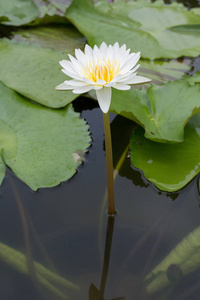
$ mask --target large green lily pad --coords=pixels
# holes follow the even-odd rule
[[[16,43],[5,39],[0,41],[0,79],[7,87],[11,88],[34,101],[46,106],[54,108],[63,107],[75,99],[78,95],[74,94],[70,91],[61,92],[54,89],[59,84],[68,79],[67,76],[62,73],[59,61],[63,59],[65,55],[60,52],[28,44]]]
[[[195,25],[199,26],[200,22],[198,11],[200,8],[193,11],[193,8],[189,11],[181,4],[174,3],[170,5],[165,5],[161,0],[153,3],[149,0],[131,1],[123,1],[115,0],[113,4],[106,3],[106,0],[100,0],[96,6],[91,0],[74,0],[71,6],[67,9],[66,14],[67,18],[86,36],[91,47],[96,44],[99,46],[103,41],[109,44],[114,44],[117,40],[121,45],[125,43],[134,52],[141,51],[142,57],[151,59],[160,58],[176,58],[182,56],[190,56],[194,57],[199,55],[200,51],[200,35],[196,33],[198,28]],[[177,30],[176,27],[184,24],[184,30]],[[193,27],[191,30],[191,24]]]
[[[184,127],[191,116],[200,112],[200,73],[197,73],[191,77],[186,75],[183,79],[173,82],[169,82],[162,85],[152,85],[147,89],[137,90],[133,88],[128,91],[120,91],[113,89],[110,111],[120,114],[140,124],[145,130],[145,137],[156,141],[163,142],[169,141],[172,142],[182,142],[184,138]]]
[[[3,24],[9,25],[13,25],[18,26],[26,24],[34,20],[38,15],[38,10],[36,6],[32,0],[28,0],[24,1],[20,0],[1,0],[0,3],[0,17],[4,17],[6,19],[0,19]]]
[[[63,109],[54,110],[36,105],[24,99],[18,94],[4,86],[0,83],[0,104],[1,108],[0,113],[0,155],[1,159],[0,166],[0,183],[3,179],[5,174],[5,164],[23,181],[34,190],[36,190],[41,187],[50,187],[58,185],[61,182],[67,180],[76,173],[76,169],[80,163],[78,159],[89,145],[90,139],[88,128],[84,120],[79,119],[79,114],[74,112],[70,105]]]
[[[145,177],[157,187],[162,190],[171,192],[179,190],[189,183],[200,171],[200,151],[199,153],[200,145],[200,114],[195,115],[197,116],[192,117],[185,128],[185,137],[183,143],[173,144],[166,144],[156,143],[144,138],[144,131],[141,127],[132,134],[130,143],[132,164],[143,171]]]
[[[50,48],[57,51],[62,51],[65,55],[69,54],[74,55],[76,47],[83,50],[86,40],[84,36],[71,25],[59,26],[52,26],[50,25],[46,26],[29,27],[28,29],[20,29],[14,32],[13,31],[14,39],[20,42],[27,42],[32,44],[37,43],[41,46],[46,48]],[[183,70],[187,69],[188,71],[189,67],[183,64]],[[64,54],[63,57],[64,59]]]

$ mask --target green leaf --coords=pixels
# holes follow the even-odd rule
[[[143,171],[145,177],[157,187],[162,190],[171,192],[179,190],[189,183],[200,171],[200,151],[199,153],[200,145],[200,114],[198,114],[190,119],[190,120],[185,128],[185,138],[182,143],[174,144],[164,144],[156,143],[145,138],[143,129],[141,127],[132,134],[130,143],[132,164]]]
[[[36,6],[32,0],[28,0],[24,1],[20,0],[1,0],[0,3],[0,17],[4,17],[8,19],[0,19],[3,24],[10,25],[18,26],[26,24],[34,20],[38,15],[38,10]]]
[[[66,0],[63,2],[64,3],[53,0],[45,1],[47,0],[33,0],[38,8],[39,11],[38,18],[35,19],[35,21],[28,25],[34,25],[54,23],[68,23],[68,21],[65,16],[65,12],[68,6],[69,6],[71,2],[70,0]]]
[[[156,60],[152,61],[148,60],[144,60],[144,59],[139,61],[140,65],[138,72],[141,75],[152,79],[152,83],[158,84],[165,83],[169,81],[174,81],[183,77],[185,73],[189,72],[191,70],[192,60],[187,58],[185,58],[181,60]]]
[[[59,84],[68,79],[68,77],[61,72],[61,68],[58,62],[66,57],[64,54],[50,49],[40,48],[42,47],[26,44],[20,44],[9,41],[5,39],[0,41],[0,79],[4,84],[30,99],[43,105],[54,108],[62,107],[73,101],[78,96],[69,91],[64,92],[55,90],[55,87]]]
[[[200,250],[199,252],[200,244],[200,227],[198,227],[187,236],[173,249],[171,251],[150,273],[146,276],[147,286],[146,288],[148,293],[152,294],[171,285],[171,283],[167,275],[168,275],[170,266],[174,265],[177,266],[177,270],[181,270],[182,274],[184,276],[194,271],[200,267]],[[174,274],[177,271],[175,270]]]
[[[196,25],[190,24],[188,25],[184,25],[174,26],[170,28],[171,31],[178,32],[191,35],[191,34],[195,34],[199,35],[200,31],[200,24],[194,24]]]
[[[74,112],[71,106],[61,109],[54,110],[39,106],[25,100],[15,92],[0,84],[0,145],[2,161],[23,181],[34,190],[36,190],[41,187],[50,187],[58,185],[61,182],[67,180],[76,173],[76,169],[80,163],[77,158],[79,153],[83,154],[89,145],[90,139],[88,128],[84,120],[79,119],[79,114]]]
[[[86,40],[85,37],[72,26],[71,25],[59,26],[53,26],[47,25],[49,26],[41,26],[33,27],[26,29],[20,29],[14,32],[14,39],[19,42],[28,42],[33,44],[37,43],[41,46],[46,48],[50,48],[57,51],[61,51],[66,54],[70,54],[74,55],[75,49],[79,48],[83,50]]]
[[[199,99],[200,91],[200,73],[197,73],[191,77],[186,76],[181,80],[160,85],[153,85],[149,87],[147,91],[143,89],[141,90],[132,89],[128,91],[123,91],[113,90],[111,105],[110,110],[114,112],[122,115],[140,124],[145,130],[145,137],[156,141],[163,142],[169,141],[172,142],[182,142],[184,138],[184,127],[191,116],[200,112],[200,103]]]
[[[87,37],[90,46],[99,45],[104,41],[108,44],[114,44],[117,40],[121,45],[125,43],[134,52],[141,51],[142,57],[151,59],[160,58],[176,58],[182,56],[198,56],[200,51],[200,35],[197,35],[196,30],[189,30],[190,34],[184,31],[173,31],[174,26],[187,25],[195,25],[199,26],[200,22],[198,13],[192,9],[189,11],[181,4],[174,3],[170,5],[166,5],[161,1],[157,1],[153,3],[149,0],[132,1],[116,1],[112,4],[107,5],[105,0],[100,0],[96,7],[91,0],[74,0],[71,6],[67,9],[66,14],[67,18]],[[101,9],[105,3],[107,9]]]

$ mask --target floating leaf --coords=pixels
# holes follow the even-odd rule
[[[44,0],[33,0],[38,8],[39,12],[38,17],[35,21],[30,24],[30,25],[34,25],[54,23],[66,23],[68,22],[65,16],[65,12],[67,8],[70,4],[71,2],[70,0],[66,0],[62,2],[53,0],[46,1]]]
[[[152,83],[158,84],[165,83],[169,81],[174,81],[184,76],[184,74],[190,71],[192,67],[191,66],[192,62],[191,60],[187,58],[186,60],[186,58],[179,61],[177,60],[156,60],[152,61],[148,60],[140,60],[140,67],[138,71],[139,74],[141,75],[152,79]]]
[[[7,86],[11,88],[34,101],[46,106],[54,108],[63,107],[79,96],[74,94],[70,91],[60,92],[55,90],[55,87],[62,82],[67,79],[67,76],[62,73],[59,63],[64,57],[63,53],[27,44],[19,44],[5,39],[0,41],[0,80]]]
[[[3,162],[23,181],[34,190],[36,190],[41,187],[50,187],[58,185],[61,182],[67,180],[74,175],[80,162],[76,162],[73,158],[73,154],[78,151],[83,152],[89,145],[90,139],[87,125],[84,120],[79,119],[79,114],[74,112],[71,106],[61,109],[54,110],[36,105],[24,99],[15,92],[0,84],[0,103],[1,107],[0,114],[0,130],[1,160],[0,168],[1,182],[3,178]]]
[[[173,265],[174,267],[177,266],[174,271],[176,277],[179,273],[181,278],[181,271],[184,276],[197,269],[200,267],[200,250],[199,252],[200,244],[200,227],[198,227],[193,231],[180,242],[150,273],[146,276],[147,284],[147,292],[151,294],[156,292],[171,285],[170,279],[168,275],[170,267]]]
[[[182,33],[180,32],[187,34],[195,34],[199,35],[200,31],[200,24],[196,24],[194,25],[182,25],[171,27],[170,30],[175,32],[179,32]]]
[[[129,91],[121,91],[113,90],[112,100],[110,110],[114,112],[122,115],[135,121],[143,127],[145,128],[145,137],[156,141],[163,142],[169,141],[174,142],[182,142],[184,138],[184,127],[190,117],[200,111],[200,103],[199,99],[200,91],[200,73],[197,73],[192,76],[186,76],[181,80],[160,85],[153,85],[149,87],[147,91],[143,90],[137,90],[133,88]]]
[[[199,153],[200,145],[200,114],[192,117],[185,128],[185,138],[182,143],[174,144],[164,144],[158,143],[145,139],[143,134],[144,132],[141,127],[132,134],[131,139],[131,144],[130,142],[132,164],[143,171],[145,177],[157,187],[162,190],[171,192],[179,190],[189,183],[200,171],[200,151]]]
[[[200,22],[199,16],[197,12],[200,8],[196,8],[194,13],[192,8],[189,12],[182,4],[174,3],[170,5],[166,5],[161,1],[157,1],[153,3],[149,0],[132,1],[116,1],[112,4],[107,4],[106,0],[102,0],[95,6],[91,0],[74,0],[72,4],[66,11],[67,18],[86,36],[91,47],[96,44],[99,46],[103,41],[109,44],[114,44],[117,40],[121,45],[125,43],[133,52],[142,51],[142,57],[151,59],[160,58],[176,58],[182,56],[198,56],[200,51],[200,35],[197,34],[197,30],[192,30],[190,25],[199,26]],[[182,25],[189,25],[188,29],[189,33],[185,30],[174,31],[173,27]],[[101,9],[105,3],[107,9]]]
[[[34,20],[38,15],[38,10],[36,6],[32,0],[28,0],[24,1],[20,0],[1,0],[0,3],[0,17],[3,17],[7,19],[3,19],[1,18],[0,20],[3,24],[10,25],[18,26],[26,24]]]
[[[75,49],[78,48],[83,49],[86,41],[85,37],[72,26],[71,25],[59,26],[47,26],[41,26],[33,27],[26,29],[21,29],[14,32],[14,39],[20,42],[38,43],[41,47],[50,48],[57,51],[61,51],[66,54],[70,54],[74,55]],[[64,59],[64,54],[63,57]],[[185,68],[186,70],[186,65]]]

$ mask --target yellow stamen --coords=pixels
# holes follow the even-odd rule
[[[116,63],[118,62],[115,60],[112,62],[109,61],[111,60],[107,60],[107,62],[105,59],[98,61],[97,62],[95,65],[94,61],[91,61],[90,64],[86,64],[82,71],[82,74],[88,79],[96,83],[98,79],[104,80],[107,84],[108,83],[119,73],[120,65]]]

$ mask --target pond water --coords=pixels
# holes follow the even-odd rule
[[[124,300],[180,300],[185,299],[194,300],[199,299],[200,281],[200,270],[198,261],[200,257],[200,248],[195,249],[196,261],[196,266],[193,260],[190,264],[190,243],[182,244],[176,252],[176,256],[190,265],[185,275],[177,263],[177,257],[173,257],[168,263],[167,268],[163,273],[167,280],[167,284],[159,281],[158,276],[151,279],[156,282],[153,289],[149,289],[150,281],[145,280],[147,274],[153,270],[178,244],[200,226],[200,218],[199,197],[196,178],[182,190],[176,193],[167,193],[159,191],[142,176],[141,172],[130,166],[130,157],[126,156],[115,180],[115,196],[117,212],[116,217],[108,217],[106,210],[105,196],[106,190],[106,167],[102,113],[93,101],[83,98],[74,101],[74,108],[81,113],[81,117],[87,120],[92,134],[92,142],[85,159],[84,164],[79,167],[76,175],[71,179],[54,188],[42,189],[34,192],[22,182],[7,168],[6,176],[0,190],[0,242],[27,255],[28,276],[22,267],[16,266],[14,262],[20,260],[19,256],[15,257],[10,254],[14,261],[12,265],[6,256],[2,252],[0,246],[0,300],[43,300],[48,299],[57,300],[61,299],[78,300]],[[113,142],[114,160],[115,166],[128,145],[129,135],[135,124],[124,118],[110,113]],[[47,287],[46,283],[38,276],[33,261],[37,262],[78,286],[80,289],[64,288],[57,283],[53,284],[56,290]],[[186,5],[195,6],[200,5],[199,1],[183,1]],[[194,63],[195,70],[200,70],[199,58]],[[62,293],[59,297],[58,291]]]
[[[78,172],[72,179],[55,188],[41,189],[37,192],[33,192],[8,170],[0,191],[1,195],[0,208],[0,241],[13,248],[28,254],[29,260],[33,259],[79,286],[80,290],[66,289],[61,291],[71,300],[126,299],[199,299],[199,290],[200,268],[196,267],[178,282],[171,285],[152,294],[147,294],[144,280],[145,276],[183,239],[200,225],[199,196],[197,190],[197,178],[179,193],[168,194],[157,190],[143,178],[140,172],[130,167],[130,158],[126,157],[122,167],[115,181],[115,187],[116,205],[118,213],[114,218],[108,218],[104,201],[104,197],[106,189],[106,169],[102,114],[99,108],[94,106],[92,101],[83,98],[74,102],[75,108],[83,109],[82,115],[88,122],[91,129],[93,141],[83,165],[79,167]],[[1,270],[0,275],[1,283],[0,298],[8,300],[14,299],[27,300],[60,299],[58,295],[46,291],[35,277],[34,272],[30,266],[30,276],[24,275],[8,264],[4,258],[0,257]],[[126,147],[125,128],[132,130],[131,122],[122,117],[111,114],[114,155],[114,161],[118,160],[119,155]],[[172,273],[177,274],[176,269],[172,269]],[[99,298],[100,294],[104,294],[104,298]]]

